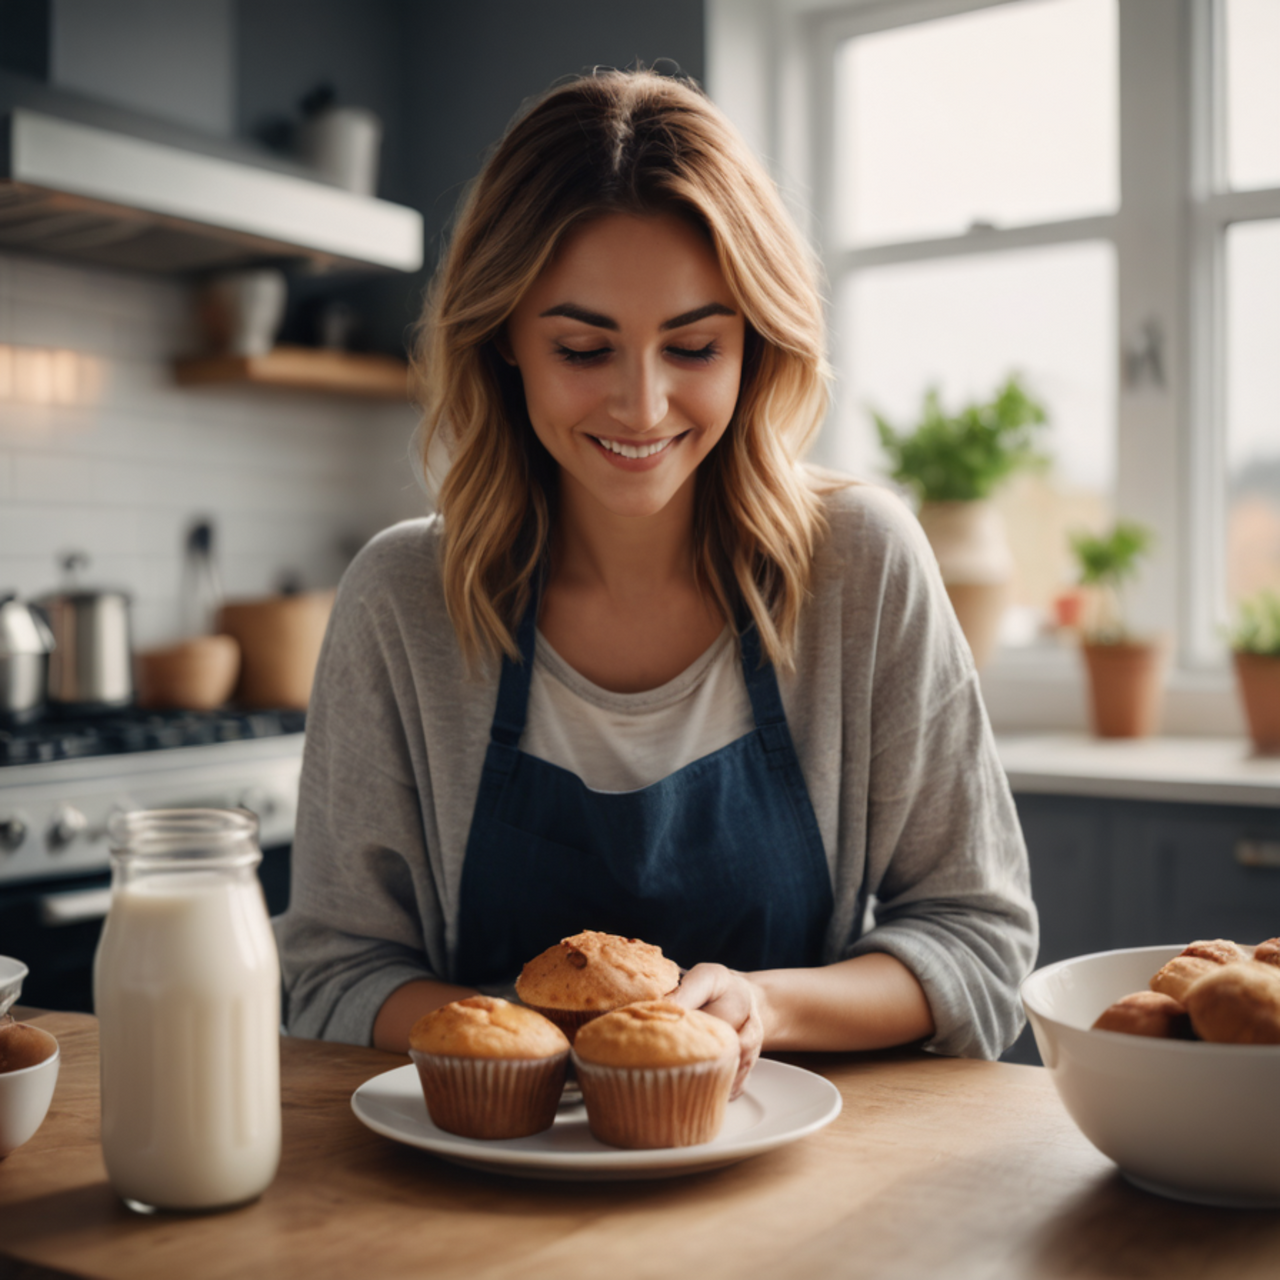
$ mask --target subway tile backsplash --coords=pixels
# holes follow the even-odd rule
[[[59,556],[83,549],[92,559],[84,581],[131,592],[135,641],[140,648],[178,638],[185,533],[196,516],[214,520],[217,558],[228,597],[268,594],[288,575],[310,588],[334,586],[355,548],[380,528],[429,509],[413,463],[414,411],[411,407],[307,393],[241,388],[179,388],[172,379],[172,359],[195,347],[187,285],[179,280],[138,276],[13,254],[0,254],[0,590],[31,597],[60,584]]]

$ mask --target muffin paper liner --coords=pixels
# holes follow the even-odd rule
[[[526,1136],[550,1128],[555,1119],[568,1065],[568,1050],[546,1059],[502,1060],[428,1054],[411,1050],[410,1056],[416,1065],[430,1119],[438,1128],[463,1137],[492,1140]]]
[[[573,1059],[584,1097],[590,1130],[599,1141],[618,1147],[636,1149],[688,1146],[710,1141],[720,1132],[739,1059],[736,1048],[720,1058],[682,1066],[658,1068],[605,1067],[585,1062],[575,1052]]]

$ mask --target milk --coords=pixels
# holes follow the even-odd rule
[[[280,1157],[281,1129],[279,1070],[279,966],[262,892],[253,870],[256,855],[246,865],[181,867],[170,860],[147,872],[144,858],[124,860],[136,866],[123,875],[118,866],[110,910],[95,962],[95,1005],[101,1031],[102,1144],[109,1177],[117,1193],[138,1208],[213,1208],[244,1202],[260,1194],[273,1179]]]

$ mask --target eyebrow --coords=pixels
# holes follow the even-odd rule
[[[563,303],[540,313],[540,318],[565,317],[595,327],[616,332],[619,327],[617,321],[600,313],[596,313],[571,303]],[[711,316],[734,316],[738,313],[723,304],[713,302],[679,315],[661,323],[660,330],[667,331],[684,327]]]

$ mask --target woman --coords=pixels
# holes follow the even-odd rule
[[[373,539],[344,578],[316,678],[302,781],[291,907],[279,925],[292,1031],[402,1050],[418,1016],[473,989],[506,990],[527,958],[584,927],[645,938],[688,969],[675,999],[726,1018],[740,1033],[743,1076],[761,1049],[868,1049],[916,1041],[943,1053],[997,1056],[1021,1027],[1014,990],[1033,960],[1037,933],[1024,849],[969,657],[917,524],[893,497],[871,487],[821,482],[797,461],[827,406],[821,304],[804,248],[765,173],[718,111],[691,85],[648,73],[608,72],[555,89],[512,126],[470,191],[427,306],[420,347],[428,435],[450,454],[436,519],[404,523]]]

